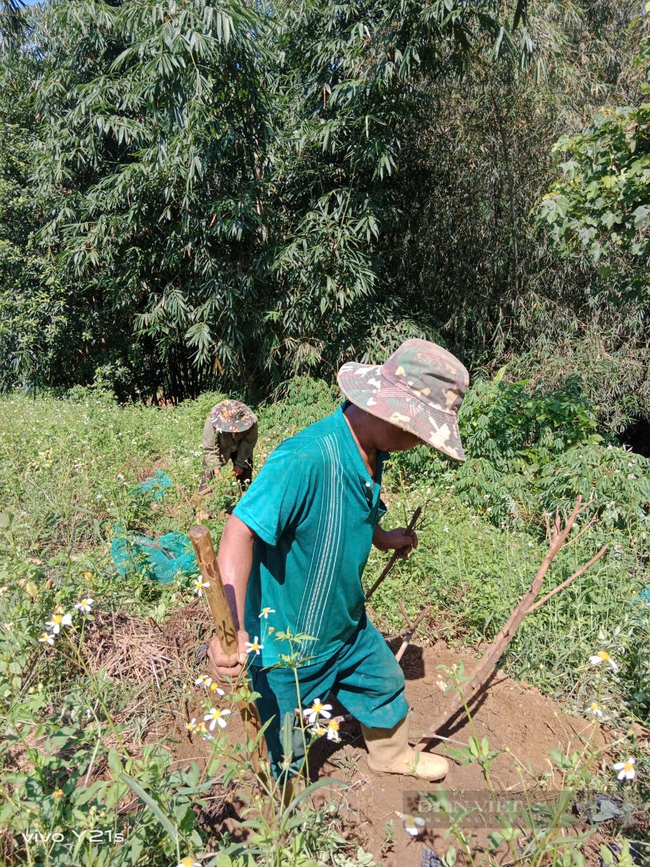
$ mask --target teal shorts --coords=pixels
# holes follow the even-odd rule
[[[353,717],[369,728],[392,728],[407,715],[409,707],[405,695],[405,684],[403,672],[379,631],[368,621],[365,612],[356,630],[334,656],[322,663],[301,665],[297,670],[302,708],[307,709],[318,697],[323,703],[330,693],[339,700]],[[299,772],[305,757],[305,736],[295,711],[299,704],[293,668],[264,669],[251,664],[250,671],[253,689],[261,695],[256,702],[262,722],[271,721],[265,733],[274,775],[278,778],[284,767],[291,775]],[[284,755],[282,725],[287,712],[293,722],[291,741],[291,760],[283,766]]]

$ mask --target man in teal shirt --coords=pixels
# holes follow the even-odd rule
[[[417,537],[402,528],[385,532],[378,523],[385,512],[380,498],[382,466],[388,452],[406,450],[424,442],[459,460],[464,460],[456,416],[468,383],[468,372],[454,356],[428,341],[409,340],[382,366],[347,364],[339,372],[338,382],[347,400],[338,411],[284,442],[273,452],[226,524],[219,549],[219,565],[238,630],[239,657],[224,656],[216,637],[210,645],[210,658],[219,675],[236,676],[249,653],[253,688],[262,695],[257,702],[262,722],[272,720],[265,734],[275,775],[299,768],[305,754],[300,725],[293,732],[291,756],[286,756],[280,725],[301,706],[317,731],[328,727],[322,701],[333,692],[361,724],[372,770],[413,775],[428,780],[442,779],[448,768],[444,758],[414,751],[408,746],[407,705],[402,671],[379,632],[366,618],[361,578],[372,544],[381,550],[402,549],[405,557],[417,544]],[[288,655],[298,664],[299,696],[293,669],[285,666]],[[300,640],[277,639],[277,632],[303,636]]]

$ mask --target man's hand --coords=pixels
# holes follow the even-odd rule
[[[238,478],[243,475],[244,471],[244,468],[239,466],[235,464],[234,466],[233,464],[233,471],[236,478]]]
[[[241,673],[243,665],[248,655],[245,645],[249,640],[249,634],[244,630],[239,630],[237,634],[238,640],[238,653],[229,655],[224,652],[216,634],[209,643],[207,654],[209,658],[213,676],[222,681],[229,678],[234,679]]]
[[[416,531],[410,531],[406,528],[399,528],[389,531],[385,531],[378,525],[373,536],[373,543],[380,551],[393,550],[397,550],[401,559],[406,559],[412,550],[418,547],[418,539]]]

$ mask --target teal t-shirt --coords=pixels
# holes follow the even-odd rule
[[[330,416],[312,425],[283,443],[272,453],[233,513],[257,535],[247,593],[245,624],[251,640],[258,635],[264,648],[252,661],[258,665],[270,666],[279,661],[279,655],[290,653],[288,642],[274,639],[274,632],[290,629],[293,634],[304,633],[318,640],[302,645],[301,652],[305,662],[313,663],[327,659],[351,636],[360,621],[366,600],[360,580],[370,552],[374,529],[385,512],[380,496],[383,463],[388,454],[378,452],[376,478],[371,478],[343,414],[344,405]],[[259,614],[266,608],[274,610],[267,619]]]

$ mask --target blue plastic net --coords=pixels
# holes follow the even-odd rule
[[[149,494],[152,501],[158,502],[163,499],[166,489],[170,487],[172,482],[167,473],[162,470],[158,469],[153,476],[146,479],[134,488],[130,490],[129,494],[138,495]]]
[[[172,532],[155,540],[133,535],[117,525],[111,545],[111,555],[118,572],[122,575],[135,571],[160,583],[170,583],[179,573],[196,574],[199,570],[190,539],[182,532]],[[167,473],[159,469],[153,475],[129,491],[133,497],[158,502],[164,498],[166,490],[173,484]]]
[[[161,583],[170,583],[179,573],[192,574],[198,572],[198,566],[190,539],[182,533],[176,532],[165,535],[154,541],[143,537],[131,536],[116,525],[114,538],[111,545],[111,556],[118,571],[122,576],[132,571],[137,571]]]

